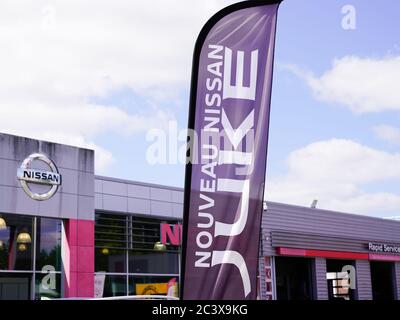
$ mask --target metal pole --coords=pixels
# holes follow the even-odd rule
[[[31,300],[34,300],[35,298],[36,275],[36,253],[37,233],[37,217],[34,217],[33,220],[33,226],[32,230],[33,236],[32,246],[33,258],[32,256],[33,263],[32,261],[33,265],[32,283],[31,290]]]

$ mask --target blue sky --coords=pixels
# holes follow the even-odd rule
[[[272,105],[268,167],[268,177],[283,176],[288,172],[285,160],[289,153],[317,141],[329,141],[334,138],[353,141],[362,146],[398,155],[398,141],[381,140],[373,128],[384,124],[399,128],[399,110],[387,111],[367,112],[359,114],[352,112],[346,104],[330,99],[323,101],[317,99],[302,77],[288,71],[285,65],[294,65],[307,72],[311,72],[318,77],[330,70],[334,59],[340,59],[347,56],[352,56],[358,59],[375,59],[379,61],[391,56],[399,57],[399,44],[398,35],[399,23],[397,14],[400,8],[400,4],[395,1],[385,1],[373,3],[362,1],[325,1],[323,7],[319,1],[289,1],[283,2],[280,8],[278,20],[274,82]],[[397,214],[398,202],[389,209],[383,208],[382,213],[379,207],[385,200],[374,200],[361,205],[358,200],[353,204],[340,203],[327,201],[320,204],[325,208],[378,215]],[[398,176],[393,172],[393,178],[381,179],[371,178],[369,182],[357,183],[358,177],[349,178],[346,183],[354,183],[362,190],[361,194],[372,195],[385,192],[398,195]],[[344,5],[353,5],[356,15],[356,27],[353,31],[343,29],[341,23],[344,16],[341,11]],[[340,175],[341,169],[345,170],[349,167],[342,163],[330,168]],[[306,204],[306,198],[286,201]],[[351,70],[349,65],[350,74],[357,74],[358,70]],[[352,83],[355,89],[361,83]],[[329,199],[329,194],[325,194],[323,198]],[[380,87],[376,86],[375,90],[380,91]],[[279,197],[285,200],[285,196]],[[347,202],[345,198],[341,202]]]
[[[145,138],[150,130],[166,130],[170,121],[177,121],[179,130],[186,128],[192,52],[195,40],[202,26],[211,15],[233,1],[221,0],[193,1],[175,0],[168,1],[154,0],[146,2],[120,0],[110,1],[81,1],[57,2],[50,6],[46,1],[26,2],[23,10],[13,1],[6,2],[0,14],[0,46],[7,49],[0,52],[0,66],[3,75],[0,85],[0,131],[96,149],[96,173],[120,178],[183,187],[184,164],[149,165],[146,153],[152,142]],[[308,206],[314,198],[319,200],[317,207],[378,216],[400,215],[400,198],[398,186],[400,181],[400,96],[396,84],[400,82],[400,42],[398,37],[400,4],[396,1],[285,0],[279,7],[268,157],[266,199]],[[355,30],[342,29],[342,7],[350,4],[355,10]],[[46,127],[34,123],[43,117],[48,119]]]

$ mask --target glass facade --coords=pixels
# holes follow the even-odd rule
[[[0,214],[2,223],[0,226],[0,299],[38,299],[49,296],[54,297],[61,297],[61,230],[62,220],[18,215]]]
[[[312,259],[306,258],[282,257],[275,257],[276,281],[277,300],[310,300],[314,299],[313,285],[312,285],[314,277],[311,265]]]
[[[25,217],[2,215],[2,217],[6,223],[6,227],[3,227],[0,231],[0,270],[32,270],[32,265],[33,253],[31,239],[28,238],[23,241],[19,238],[21,233],[30,236],[31,238],[33,225],[33,218],[29,217]]]
[[[179,271],[180,247],[171,245],[157,246],[160,239],[160,223],[176,224],[178,221],[165,221],[133,216],[104,213],[96,213],[95,230],[95,271],[97,275],[104,274],[103,297],[114,296],[144,294],[157,294],[166,295],[169,289],[175,290],[179,281]]]
[[[61,271],[61,220],[41,218],[37,220],[37,227],[38,233],[36,244],[36,269],[39,270],[48,265],[54,266],[56,271]]]

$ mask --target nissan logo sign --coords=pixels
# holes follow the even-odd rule
[[[57,191],[58,188],[61,184],[61,177],[55,164],[46,156],[42,154],[36,153],[26,158],[21,165],[17,173],[17,177],[20,182],[22,187],[28,196],[33,199],[41,201],[50,199]],[[43,193],[33,192],[29,185],[34,184],[46,185],[50,187],[48,191]],[[49,171],[40,170],[31,168],[33,161],[40,161],[44,163],[49,167]]]

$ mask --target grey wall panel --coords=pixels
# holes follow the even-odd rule
[[[175,190],[171,191],[172,197],[172,202],[183,204],[184,197],[184,193],[180,191],[173,191]]]
[[[173,216],[180,219],[184,218],[183,217],[183,204],[175,203],[172,204]]]
[[[170,186],[158,184],[144,182],[138,181],[129,180],[117,178],[96,175],[95,178],[96,180],[109,181],[123,183],[128,185],[141,186],[151,188],[155,188],[164,189],[172,191],[173,190],[183,192],[183,189],[181,188]]]
[[[78,155],[78,170],[81,171],[92,173],[94,174],[95,170],[94,165],[95,160],[94,157],[94,152],[91,150],[79,148],[77,149]]]
[[[86,196],[80,195],[78,197],[78,219],[89,220],[94,220],[94,197],[90,196]]]
[[[314,278],[315,276],[314,282],[315,280],[314,288],[317,300],[328,300],[329,296],[328,295],[328,288],[326,276],[327,269],[326,268],[326,259],[324,258],[315,258],[313,264],[314,262]]]
[[[78,196],[75,194],[58,193],[51,198],[50,200],[44,201],[39,202],[39,211],[41,215],[49,217],[59,218],[78,219],[78,215],[77,211],[78,205]]]
[[[4,213],[9,212],[15,212],[16,210],[16,199],[15,192],[16,194],[18,188],[0,185],[0,212]],[[32,210],[37,211],[37,208],[32,208]]]
[[[172,203],[168,202],[158,201],[151,201],[151,215],[162,217],[174,217],[172,206]]]
[[[123,183],[107,181],[103,181],[103,185],[102,186],[104,195],[105,194],[115,195],[127,197],[127,185]]]
[[[103,195],[98,193],[95,193],[95,209],[97,210],[101,210],[105,209],[103,207]]]
[[[22,214],[37,215],[39,211],[39,202],[31,200],[25,193],[21,188],[12,187],[4,186],[0,186],[0,212],[5,213],[17,213]]]
[[[20,161],[25,158],[26,154],[31,154],[38,151],[39,147],[39,141],[22,137],[15,136],[6,134],[0,134],[0,158]]]
[[[372,300],[372,288],[371,281],[370,266],[369,261],[365,260],[357,260],[356,263],[356,274],[357,289],[356,287],[358,300]]]
[[[132,198],[128,198],[128,212],[133,214],[137,213],[138,214],[145,214],[150,215],[151,213],[151,209],[150,200],[144,199]]]
[[[58,167],[94,173],[94,152],[91,150],[65,145],[40,141],[39,142],[39,149],[35,152],[42,152],[46,154],[56,163]]]
[[[95,193],[103,193],[103,189],[102,186],[103,180],[97,179],[95,179]]]
[[[78,171],[78,194],[82,196],[88,196],[93,197],[94,195],[94,176],[93,174],[81,171]]]
[[[9,213],[12,213],[30,215],[40,215],[40,202],[33,200],[27,196],[27,195],[23,190],[22,188],[14,188],[10,200],[12,202],[14,210]]]
[[[57,167],[75,170],[78,170],[80,158],[79,155],[79,151],[75,148],[69,146],[63,145],[51,144],[43,142],[39,142],[39,148],[38,152],[42,152],[46,154],[56,163]]]
[[[128,184],[128,197],[136,198],[149,199],[150,199],[150,187],[142,186],[140,185]]]
[[[0,157],[0,178],[1,176],[0,184],[6,186],[20,187],[18,180],[16,178],[17,171],[21,164],[21,163],[15,160],[1,159]]]
[[[103,194],[103,209],[105,210],[117,212],[127,212],[128,210],[128,201],[127,197],[116,196],[114,195]]]
[[[78,171],[69,169],[61,168],[59,168],[59,172],[62,176],[62,184],[59,188],[59,192],[64,193],[74,194],[77,195],[78,193]]]
[[[172,201],[171,190],[158,188],[151,188],[150,191],[150,195],[152,200],[156,200],[161,201],[170,202]]]
[[[164,186],[124,180],[99,176],[95,176],[95,182],[96,194],[95,209],[100,210],[114,212],[124,212],[128,214],[133,214],[148,215],[160,217],[171,218],[181,220],[183,215],[183,193],[182,189]],[[122,210],[127,206],[126,210]]]

